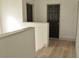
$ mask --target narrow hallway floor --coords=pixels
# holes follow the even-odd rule
[[[76,56],[75,46],[75,42],[73,41],[59,40],[52,40],[54,39],[50,40],[49,45],[49,47],[45,48],[43,48],[36,53],[36,57],[39,58],[75,58]]]

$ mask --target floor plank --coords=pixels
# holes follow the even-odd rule
[[[49,47],[45,48],[42,49],[37,52],[36,55],[37,58],[75,58],[76,57],[75,48],[75,42],[73,41],[59,40],[50,40],[50,42]]]

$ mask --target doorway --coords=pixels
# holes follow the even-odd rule
[[[60,4],[55,4],[57,5],[47,5],[47,16],[49,24],[49,34],[50,38],[59,38],[59,25],[60,13]]]
[[[32,4],[26,4],[27,8],[27,22],[33,22],[33,8]]]

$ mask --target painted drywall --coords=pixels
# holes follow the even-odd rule
[[[46,0],[35,0],[31,2],[28,2],[34,5],[33,6],[33,20],[36,22],[47,22],[47,4],[60,4],[61,5],[60,10],[61,8],[60,15],[60,38],[63,39],[64,38],[70,40],[75,40],[76,36],[76,31],[77,17],[77,4],[76,0],[48,0],[50,1]],[[23,17],[24,15],[23,20],[26,21],[27,21],[26,13],[27,15],[26,8],[26,4],[24,1],[23,6]]]
[[[21,28],[21,24],[23,20],[22,13],[22,0],[1,0],[1,5],[2,3],[1,8],[2,12],[1,10],[2,13],[1,18],[2,16],[2,20],[3,32],[9,32],[20,29]]]
[[[1,28],[2,30],[1,19],[1,0],[0,1],[0,35],[2,33]]]
[[[35,33],[34,28],[28,28],[24,29],[18,30],[15,32],[16,31],[12,32],[13,33],[7,36],[4,35],[6,34],[1,34],[5,36],[4,37],[0,37],[0,58],[34,58],[35,56]],[[9,34],[8,32],[7,34]]]
[[[34,3],[34,21],[37,22],[47,22],[47,4],[60,4],[61,7],[59,8],[61,9],[60,12],[60,38],[64,38],[67,39],[65,38],[70,39],[75,39],[76,37],[76,31],[77,17],[77,4],[76,0],[35,0]]]
[[[77,4],[76,0],[62,0],[61,6],[61,10],[60,23],[61,23],[60,26],[60,37],[63,38],[67,38],[74,39],[75,41],[76,37],[76,32],[77,18]]]
[[[49,29],[49,24],[47,23],[36,23],[28,22],[30,23],[26,22],[23,24],[23,27],[26,27],[24,28],[29,27],[34,27],[35,29],[35,51],[37,51],[43,48],[43,47],[47,47],[49,43],[49,31],[48,27]]]
[[[56,4],[60,2],[59,0],[35,0],[34,5],[34,21],[37,22],[47,22],[47,4]]]
[[[27,23],[25,25],[23,24],[23,17],[22,17],[23,15],[22,15],[23,14],[22,11],[24,11],[22,9],[23,4],[22,1],[24,1],[24,0],[1,0],[2,6],[1,7],[2,7],[1,9],[2,9],[2,14],[1,17],[2,17],[2,24],[3,24],[3,33],[10,32],[23,28],[23,27],[28,27],[28,26],[30,27],[33,26],[33,27],[36,27],[38,29],[40,28],[40,30],[37,30],[35,31],[37,35],[35,36],[36,37],[36,41],[38,41],[39,44],[36,45],[37,46],[37,49],[36,50],[40,49],[42,47],[47,44],[48,41],[47,40],[48,40],[48,35],[50,35],[48,33],[49,30],[48,30],[47,26],[48,27],[48,25],[47,24],[42,25],[42,24],[37,24],[37,23],[34,23],[32,24],[32,23],[29,24]],[[40,44],[40,42],[44,42],[44,44]],[[42,39],[46,39],[44,41],[41,41]],[[46,30],[46,32],[44,32]],[[42,32],[44,33],[42,34]],[[44,29],[46,29],[44,30]],[[42,36],[42,35],[44,35]],[[26,1],[26,0],[25,0]],[[44,27],[45,26],[45,27]],[[40,42],[39,42],[40,41]]]
[[[76,57],[78,57],[79,59],[79,0],[77,0],[78,10],[78,19],[77,30],[76,42]]]

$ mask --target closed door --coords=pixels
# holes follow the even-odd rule
[[[60,12],[60,5],[58,4],[56,5],[49,5],[47,6],[48,12],[48,17],[49,27],[50,31],[49,29],[49,34],[50,38],[59,38],[59,24]]]
[[[33,12],[32,8],[33,8],[31,4],[27,4],[27,22],[32,22],[33,20],[33,13],[32,10]]]

